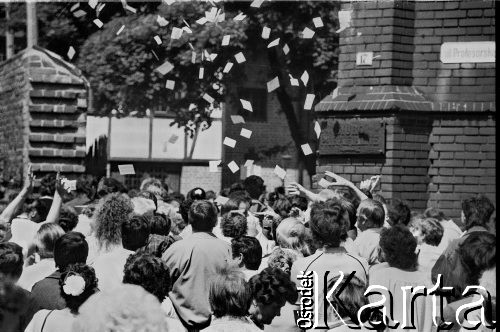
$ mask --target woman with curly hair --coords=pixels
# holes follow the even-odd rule
[[[381,296],[385,295],[388,300],[391,297],[393,301],[386,300],[384,304],[387,309],[387,313],[393,313],[388,321],[387,331],[394,330],[389,327],[395,324],[390,320],[392,319],[396,321],[403,322],[403,317],[416,317],[412,322],[408,322],[410,327],[415,323],[417,331],[429,331],[433,330],[433,309],[432,297],[426,296],[419,296],[412,299],[413,295],[404,293],[405,287],[420,287],[425,286],[428,290],[433,287],[430,277],[429,271],[422,271],[418,269],[417,241],[410,231],[405,225],[397,224],[388,229],[384,228],[381,232],[380,239],[381,254],[385,262],[374,266],[370,270],[370,285],[377,285],[377,290],[383,295],[371,295],[368,300],[372,303],[381,300]],[[397,330],[405,331],[401,322]],[[389,293],[379,288],[384,287]],[[406,300],[406,305],[402,303]]]
[[[418,244],[418,261],[420,269],[424,269],[430,272],[443,251],[439,245],[442,239],[444,231],[443,227],[438,220],[431,218],[414,217],[409,224],[409,228],[416,239]]]
[[[95,237],[97,241],[97,249],[96,257],[91,264],[94,268],[99,281],[99,289],[112,288],[120,284],[123,277],[123,267],[128,256],[134,252],[123,248],[121,232],[123,222],[129,219],[129,215],[133,212],[133,207],[131,201],[127,196],[120,194],[108,194],[102,201],[96,212],[95,225]]]
[[[281,315],[281,309],[287,302],[293,304],[296,302],[298,295],[296,287],[291,281],[289,275],[277,268],[271,268],[267,267],[258,274],[252,277],[249,282],[252,298],[252,302],[249,309],[250,318],[262,331],[265,325],[270,325],[275,317]]]
[[[308,238],[312,236],[309,231],[299,219],[293,218],[286,218],[280,222],[276,229],[276,241],[279,247],[293,250],[298,257],[306,257],[312,254],[308,243]]]
[[[62,332],[71,331],[73,323],[78,315],[80,306],[92,295],[98,291],[97,286],[97,280],[94,269],[82,263],[77,263],[68,266],[61,275],[59,281],[61,292],[61,296],[65,299],[67,307],[60,310],[41,310],[36,313],[24,332],[42,332],[46,331],[55,332]]]

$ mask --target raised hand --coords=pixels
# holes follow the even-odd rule
[[[31,164],[29,164],[27,170],[27,174],[25,178],[23,187],[26,189],[31,190],[33,186],[34,182],[36,178],[33,173]]]

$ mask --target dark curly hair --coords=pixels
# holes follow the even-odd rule
[[[60,213],[59,218],[57,222],[65,232],[67,232],[71,231],[77,226],[78,222],[78,215],[74,209],[70,207],[66,206],[62,206]]]
[[[294,196],[289,199],[293,209],[293,207],[295,207],[299,208],[302,211],[306,211],[308,207],[308,199],[302,196],[296,196],[298,195]]]
[[[123,221],[121,227],[122,242],[123,248],[134,251],[146,245],[150,232],[149,220],[147,216],[134,214],[132,213],[127,220]]]
[[[265,191],[264,181],[261,177],[254,175],[250,175],[252,176],[248,176],[243,182],[243,185],[245,189],[253,199],[259,199],[260,195]]]
[[[276,200],[272,206],[272,207],[276,214],[277,214],[282,218],[287,218],[289,214],[292,207],[292,205],[290,201],[287,197],[281,197]]]
[[[380,234],[380,241],[379,243],[384,255],[385,261],[392,267],[407,271],[415,271],[418,266],[418,256],[416,252],[417,241],[407,226],[397,224],[390,228],[383,228]]]
[[[482,273],[486,270],[494,267],[496,263],[496,236],[487,232],[474,232],[467,236],[463,242],[460,245],[458,249],[458,253],[461,260],[469,273],[466,279],[468,285],[478,285]]]
[[[0,277],[3,273],[3,275],[11,276],[15,278],[19,278],[21,276],[23,268],[24,260],[23,258],[22,247],[17,244],[13,242],[6,242],[4,243],[0,243]]]
[[[467,230],[475,226],[485,226],[489,221],[491,216],[494,212],[495,208],[491,202],[486,196],[482,195],[477,196],[473,197],[463,200],[462,205],[462,210],[464,214],[465,218],[465,229]]]
[[[258,274],[253,276],[249,281],[252,297],[257,303],[266,304],[277,303],[283,305],[287,302],[294,304],[298,297],[297,290],[295,284],[290,280],[290,276],[280,269],[267,267]]]
[[[104,197],[96,213],[96,219],[95,223],[96,227],[95,233],[101,247],[107,248],[113,244],[121,244],[121,224],[128,218],[129,214],[133,212],[133,206],[131,201],[127,196],[117,193]]]
[[[317,247],[327,246],[328,247],[338,247],[340,244],[342,239],[346,238],[349,227],[349,221],[345,220],[344,217],[345,210],[339,200],[334,199],[323,202],[314,203],[311,208],[310,227],[313,239]]]
[[[150,222],[150,233],[153,234],[164,235],[168,235],[172,226],[172,222],[170,218],[162,214],[156,213],[155,213],[149,218]]]
[[[129,256],[124,267],[124,272],[123,283],[134,284],[142,287],[147,291],[158,298],[161,303],[164,300],[168,293],[170,288],[170,277],[168,268],[165,262],[161,259],[151,254],[136,253]]]
[[[96,276],[94,268],[91,267],[83,263],[76,263],[67,266],[60,276],[59,281],[61,295],[64,299],[67,306],[73,314],[77,314],[80,307],[91,295],[98,291],[98,280]],[[73,275],[81,276],[85,282],[85,287],[83,293],[77,296],[66,294],[63,288],[65,284],[66,278]]]
[[[97,188],[97,193],[98,197],[103,197],[111,193],[126,193],[127,189],[124,184],[116,179],[112,178],[104,177],[99,181]]]
[[[388,215],[389,219],[393,225],[402,224],[406,226],[410,222],[411,216],[411,211],[407,204],[402,201],[398,199],[394,199],[391,205],[387,207],[388,209]]]
[[[232,253],[233,259],[241,254],[243,257],[242,261],[245,267],[249,270],[258,270],[262,260],[262,248],[260,242],[254,237],[246,236],[242,236],[237,238],[232,239],[231,243]]]
[[[224,236],[232,238],[237,238],[246,235],[248,226],[247,223],[247,218],[243,215],[239,213],[226,213],[222,218],[220,222],[221,231]]]
[[[187,225],[189,222],[189,211],[194,201],[193,200],[188,198],[189,199],[185,199],[180,205],[179,208],[179,212],[182,217],[182,218]]]
[[[214,204],[209,201],[203,200],[196,200],[191,206],[189,212],[189,223],[191,224],[193,231],[200,231],[211,232],[215,226],[217,222],[217,210]]]

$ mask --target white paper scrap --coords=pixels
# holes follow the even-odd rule
[[[277,164],[274,170],[274,172],[279,178],[284,179],[286,175],[286,171],[279,166]]]
[[[168,5],[170,5],[174,3],[176,1],[174,0],[163,0],[163,2],[164,2]]]
[[[136,13],[137,11],[137,9],[128,5],[126,5],[125,8],[126,9],[132,12],[132,13]]]
[[[279,87],[280,86],[278,77],[276,77],[271,80],[272,81],[267,82],[267,89],[269,93],[273,91]]]
[[[232,173],[236,173],[239,169],[238,165],[233,161],[232,161],[227,165],[232,172]]]
[[[252,131],[245,128],[242,128],[240,134],[240,136],[244,137],[248,139],[250,139],[251,135],[252,135]]]
[[[312,106],[313,103],[315,98],[315,94],[307,94],[306,97],[304,107],[305,110],[311,110]]]
[[[268,44],[267,48],[269,48],[279,45],[280,38],[278,38],[272,41],[272,42]]]
[[[160,72],[160,74],[164,75],[171,71],[174,67],[170,62],[166,61],[166,62],[154,70]]]
[[[233,65],[233,63],[232,62],[228,62],[225,66],[223,72],[224,73],[228,73],[231,69]]]
[[[316,17],[314,18],[313,19],[313,23],[316,28],[320,28],[324,26],[323,22],[321,18],[322,17]]]
[[[309,144],[305,143],[307,144],[302,144],[301,146],[302,152],[303,150],[304,155],[307,155],[305,156],[312,154],[313,152]]]
[[[300,78],[304,84],[306,87],[309,79],[309,75],[307,71],[305,70]]]
[[[122,165],[118,165],[119,173],[122,175],[128,175],[135,174],[134,166],[131,164],[126,164]]]
[[[92,9],[96,9],[95,8],[97,5],[98,4],[98,0],[89,0],[88,3],[88,4]]]
[[[126,25],[122,25],[120,29],[117,31],[116,35],[118,35],[124,30],[125,26]]]
[[[162,27],[166,26],[167,24],[168,26],[169,21],[167,20],[163,17],[159,15],[157,17],[157,23]]]
[[[231,120],[233,124],[245,123],[245,122],[244,118],[240,115],[231,115]]]
[[[202,25],[206,23],[208,21],[206,17],[201,17],[200,19],[196,20],[196,23],[200,25]]]
[[[219,204],[219,205],[223,205],[227,203],[229,200],[229,198],[223,196],[219,196],[213,201],[215,202]]]
[[[246,18],[246,15],[242,13],[240,13],[232,19],[235,21],[241,21]]]
[[[246,110],[251,111],[249,112],[253,112],[253,109],[251,103],[249,101],[242,99],[240,99],[240,101],[242,105],[242,107]]]
[[[261,36],[263,39],[268,39],[270,36],[271,29],[267,27],[263,27],[262,33]]]
[[[318,185],[324,188],[328,188],[331,184],[332,183],[328,181],[323,178],[321,178],[318,183]]]
[[[350,26],[352,10],[342,10],[338,12],[339,26],[340,27],[336,32],[338,33],[342,31]]]
[[[289,52],[290,50],[290,49],[288,45],[286,43],[283,47],[283,51],[286,56]]]
[[[171,35],[171,39],[177,39],[181,38],[183,30],[179,28],[175,27],[173,27]]]
[[[168,141],[168,143],[175,144],[177,141],[179,137],[178,135],[174,134],[172,134]]]
[[[302,34],[302,38],[306,39],[310,39],[314,36],[315,32],[307,27],[303,30]]]
[[[246,161],[244,165],[244,167],[249,167],[253,165],[254,161],[255,160],[251,160],[250,159],[246,160]]]
[[[225,35],[222,40],[222,44],[220,45],[225,46],[229,45],[230,39],[231,36],[229,35]]]
[[[103,26],[103,22],[98,19],[94,19],[93,22],[98,28],[101,28]]]
[[[162,44],[162,40],[161,39],[157,34],[154,38],[154,39],[158,45],[161,45]]]
[[[211,160],[213,161],[209,161],[209,172],[218,172],[218,167],[221,162],[221,160]]]
[[[234,148],[236,144],[236,140],[233,139],[228,137],[225,137],[223,143],[223,144],[232,148]]]
[[[71,46],[70,47],[68,51],[67,55],[70,60],[73,58],[76,53],[75,49]]]
[[[203,96],[203,99],[207,101],[208,103],[212,104],[214,102],[214,98],[209,95],[206,92]]]
[[[166,86],[165,86],[167,89],[174,90],[175,85],[175,81],[171,80],[167,80],[166,82]]]
[[[197,78],[202,79],[203,79],[204,75],[204,69],[205,68],[201,67],[199,69],[199,77]]]
[[[246,60],[242,52],[240,52],[236,54],[235,57],[236,61],[239,63],[245,62]]]
[[[320,137],[321,131],[321,127],[318,121],[316,121],[314,126],[314,130],[316,134],[318,140]]]
[[[299,86],[299,82],[297,78],[296,80],[292,75],[289,74],[290,80],[291,85],[294,86]]]
[[[77,18],[79,18],[87,14],[86,13],[84,10],[78,9],[80,10],[78,10],[72,14]]]
[[[265,1],[263,0],[254,0],[250,5],[250,7],[259,8],[262,4]]]

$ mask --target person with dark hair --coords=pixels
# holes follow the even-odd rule
[[[119,181],[113,178],[103,177],[99,182],[97,186],[97,197],[102,198],[109,194],[114,193],[125,193],[127,192],[127,188]]]
[[[252,200],[249,211],[253,213],[258,212],[262,212],[265,206],[263,204],[264,196],[266,188],[264,184],[264,180],[260,177],[256,175],[252,175],[248,177],[243,181],[243,186],[245,190],[250,196]]]
[[[217,197],[216,193],[212,190],[208,190],[207,192],[206,190],[206,200],[211,201],[213,204],[214,202]]]
[[[97,280],[94,269],[82,263],[76,263],[68,266],[61,275],[59,281],[61,295],[66,301],[67,307],[59,310],[50,310],[44,309],[37,312],[29,324],[25,331],[28,332],[51,331],[71,331],[73,323],[76,319],[80,306],[92,295],[98,291],[97,286]]]
[[[417,239],[418,247],[418,258],[419,268],[430,272],[442,252],[439,247],[443,234],[443,228],[437,219],[416,217],[410,221],[409,228],[413,235]]]
[[[436,219],[440,223],[443,228],[443,235],[440,243],[438,247],[441,253],[447,248],[451,241],[458,239],[462,235],[462,231],[458,225],[451,219],[446,216],[442,211],[432,207],[424,210],[424,217],[429,218]]]
[[[233,239],[243,236],[247,234],[247,220],[246,216],[242,213],[238,211],[232,211],[222,216],[220,223],[220,227],[222,235],[221,239],[225,240],[229,242]]]
[[[22,247],[15,243],[10,242],[0,243],[0,331],[13,332],[23,331],[33,316],[40,308],[35,298],[26,290],[15,285],[22,273],[23,267],[23,262]]]
[[[121,227],[122,241],[123,248],[127,250],[134,251],[146,245],[150,234],[150,230],[149,221],[146,216],[142,215],[131,214],[128,219],[123,222]]]
[[[57,222],[62,228],[65,232],[68,232],[74,230],[78,223],[78,216],[76,212],[73,208],[63,206],[61,209]]]
[[[123,284],[132,284],[140,286],[158,299],[167,317],[168,324],[171,331],[181,331],[185,330],[183,326],[179,320],[171,301],[168,296],[169,291],[171,286],[168,268],[163,260],[150,254],[135,253],[129,256],[125,264],[124,269]]]
[[[262,248],[259,242],[256,238],[248,236],[241,236],[231,240],[231,244],[232,256],[233,264],[239,268],[243,273],[245,275],[245,279],[248,280],[257,273],[262,260]]]
[[[162,200],[164,196],[168,195],[168,186],[158,179],[152,177],[148,177],[143,180],[140,186],[140,191],[147,191],[155,195],[158,201]]]
[[[229,268],[225,268],[218,271],[211,281],[209,287],[209,300],[214,318],[209,327],[203,330],[205,332],[221,332],[228,331],[257,332],[261,330],[256,327],[252,321],[247,318],[248,311],[250,307],[252,299],[251,291],[249,286],[245,281],[243,274],[239,271]]]
[[[55,243],[65,232],[57,223],[48,223],[46,224],[42,224],[35,237],[33,243],[33,247],[27,251],[34,259],[34,264],[25,267],[21,276],[18,282],[19,286],[30,291],[35,283],[52,274],[56,269],[54,258],[54,251]]]
[[[394,199],[391,205],[388,206],[388,211],[389,221],[390,225],[402,224],[407,226],[410,221],[411,217],[411,213],[410,209],[407,204],[402,201],[398,199]]]
[[[292,205],[290,201],[287,197],[281,197],[276,200],[272,206],[272,207],[276,214],[277,214],[283,219],[288,217],[290,212],[292,208]]]
[[[450,242],[448,246],[443,253],[438,259],[432,269],[432,281],[435,283],[439,274],[441,274],[444,281],[444,286],[452,285],[456,279],[460,279],[460,275],[465,268],[459,258],[459,249],[462,243],[472,234],[489,232],[489,229],[486,227],[495,209],[493,205],[489,199],[481,194],[464,200],[462,203],[462,218],[466,231],[461,237]],[[452,300],[459,297],[450,299]]]
[[[183,222],[173,226],[178,228],[179,233],[178,233],[181,238],[184,238],[188,236],[192,233],[192,229],[190,225],[189,224],[189,211],[191,207],[194,202],[194,200],[188,198],[182,202],[179,207],[179,214],[181,215]]]
[[[360,204],[357,211],[357,219],[356,226],[359,231],[358,235],[353,244],[353,252],[357,255],[367,260],[369,265],[372,265],[378,263],[380,233],[384,224],[385,214],[382,204],[376,201],[368,199],[364,199]]]
[[[404,317],[411,317],[417,315],[414,321],[417,331],[430,331],[434,328],[433,321],[433,302],[432,297],[426,296],[420,296],[416,297],[411,301],[415,306],[403,305],[404,301],[407,301],[406,297],[401,290],[405,287],[425,287],[430,290],[433,286],[428,271],[423,271],[418,269],[418,257],[416,251],[417,241],[410,231],[405,225],[397,224],[388,229],[384,228],[381,232],[380,237],[380,241],[381,253],[385,262],[374,266],[370,270],[370,285],[378,285],[377,290],[386,296],[392,295],[394,301],[390,303],[386,302],[387,310],[388,313],[393,313],[391,319],[403,322]],[[371,295],[369,299],[371,303],[380,300],[382,295]],[[388,293],[380,289],[380,285],[390,292]],[[385,331],[392,330],[388,326]]]
[[[274,268],[278,268],[280,269],[289,275],[291,274],[291,269],[293,264],[298,258],[296,251],[289,249],[284,248],[276,247],[273,251],[268,257],[267,262],[268,267]]]
[[[251,291],[252,301],[249,311],[250,317],[255,324],[263,331],[265,325],[270,325],[275,317],[281,315],[281,309],[287,302],[294,305],[297,300],[298,294],[296,287],[287,274],[280,269],[267,267],[258,274],[253,276],[249,281],[249,286]]]
[[[66,307],[66,303],[60,292],[59,281],[61,274],[69,265],[77,263],[85,264],[87,259],[89,249],[88,244],[83,234],[76,232],[68,232],[57,239],[54,246],[54,259],[57,270],[53,273],[45,278],[34,284],[32,290],[32,294],[43,309],[54,310],[59,310]]]
[[[354,271],[363,282],[367,282],[368,278],[368,265],[365,259],[348,253],[344,247],[340,246],[342,242],[342,238],[346,238],[349,227],[349,222],[345,215],[346,213],[339,200],[334,199],[324,202],[313,203],[311,210],[310,228],[315,246],[319,249],[312,255],[304,258],[300,258],[293,264],[291,272],[291,278],[297,287],[301,287],[301,281],[296,277],[303,272],[314,271],[319,275],[324,276],[326,271],[330,271],[327,282],[339,275],[339,270],[348,275]],[[319,308],[319,321],[323,321],[323,308]],[[323,287],[319,287],[318,291],[323,295]]]
[[[205,200],[206,198],[206,194],[205,190],[199,187],[196,187],[189,191],[187,195],[187,198],[193,200],[193,201],[198,200]]]
[[[87,175],[83,175],[78,177],[76,181],[76,188],[72,199],[64,204],[66,206],[71,208],[75,208],[78,206],[84,206],[89,204],[93,200],[96,193],[96,189],[94,185],[94,177]]]
[[[189,210],[189,222],[192,226],[193,234],[171,245],[161,257],[167,264],[172,282],[172,290],[169,296],[184,326],[193,329],[201,329],[207,327],[210,323],[210,306],[208,300],[208,281],[215,273],[217,269],[226,265],[231,255],[230,244],[215,237],[212,231],[217,222],[217,208],[207,200],[194,201]]]
[[[89,260],[89,264],[94,268],[99,282],[99,289],[111,289],[119,285],[123,277],[123,267],[127,258],[133,251],[128,250],[123,247],[122,224],[128,220],[129,216],[133,211],[133,207],[130,199],[126,195],[114,193],[108,195],[102,199],[96,212],[95,223],[95,235],[97,240],[98,248],[96,256],[93,260]]]

